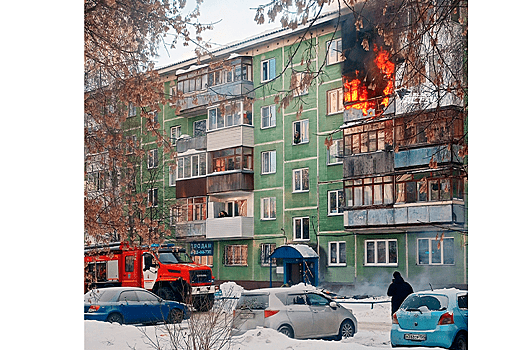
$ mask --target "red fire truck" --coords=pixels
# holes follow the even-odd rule
[[[184,248],[177,247],[173,244],[132,247],[126,242],[117,242],[104,245],[85,246],[85,257],[86,281],[85,285],[86,291],[93,288],[100,288],[116,286],[126,286],[141,287],[151,291],[166,300],[174,300],[187,303],[191,300],[195,308],[200,311],[208,311],[213,304],[215,290],[211,268],[205,265],[195,264],[187,254]]]

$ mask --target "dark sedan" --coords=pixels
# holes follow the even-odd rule
[[[132,287],[114,287],[110,288],[98,289],[88,291],[84,296],[84,319],[111,322],[116,322],[121,324],[156,323],[162,322],[173,323],[179,323],[184,319],[189,318],[189,310],[186,305],[175,301],[167,301],[144,289]]]

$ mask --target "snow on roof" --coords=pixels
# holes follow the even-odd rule
[[[298,251],[304,258],[315,258],[319,256],[317,254],[310,246],[302,244],[290,244],[292,245],[288,245],[288,246],[292,247]]]

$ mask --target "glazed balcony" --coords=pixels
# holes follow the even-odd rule
[[[204,237],[206,234],[206,221],[193,221],[195,222],[179,223],[177,224],[175,230],[175,236],[178,238],[183,238]]]
[[[445,145],[439,145],[437,146],[433,146],[414,148],[399,151],[394,153],[394,166],[396,169],[403,168],[417,167],[424,166],[428,166],[432,158],[439,164],[454,163],[463,164],[463,159],[458,156],[460,146],[456,145],[452,145],[450,149]]]
[[[200,136],[189,138],[181,138],[177,140],[177,145],[176,143],[177,151],[179,154],[187,152],[192,150],[199,151],[205,151],[207,148],[207,138],[205,134],[204,136]]]
[[[345,157],[343,163],[343,174],[344,178],[348,178],[361,177],[369,175],[381,175],[392,174],[394,169],[394,151],[376,151],[378,152],[356,154]]]
[[[230,217],[210,218],[206,220],[206,239],[252,239],[254,236],[254,217],[238,216],[236,217]]]

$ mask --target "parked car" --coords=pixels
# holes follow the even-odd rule
[[[187,305],[174,301],[167,301],[144,289],[136,287],[111,287],[109,288],[97,289],[89,291],[84,295],[84,320],[93,320],[131,324],[142,323],[157,323],[161,322],[178,323],[189,317],[189,311]]]
[[[325,294],[315,288],[303,285],[284,288],[271,288],[243,291],[238,301],[234,314],[232,335],[237,335],[260,326],[274,329],[292,338],[302,339],[307,338],[324,338],[333,337],[337,339],[352,337],[357,331],[357,321],[351,310],[345,308]]]
[[[464,290],[452,289],[441,289],[430,291],[423,291],[411,294],[407,297],[393,316],[393,322],[390,336],[392,347],[401,346],[440,347],[451,349],[467,350],[468,324],[468,292]]]

